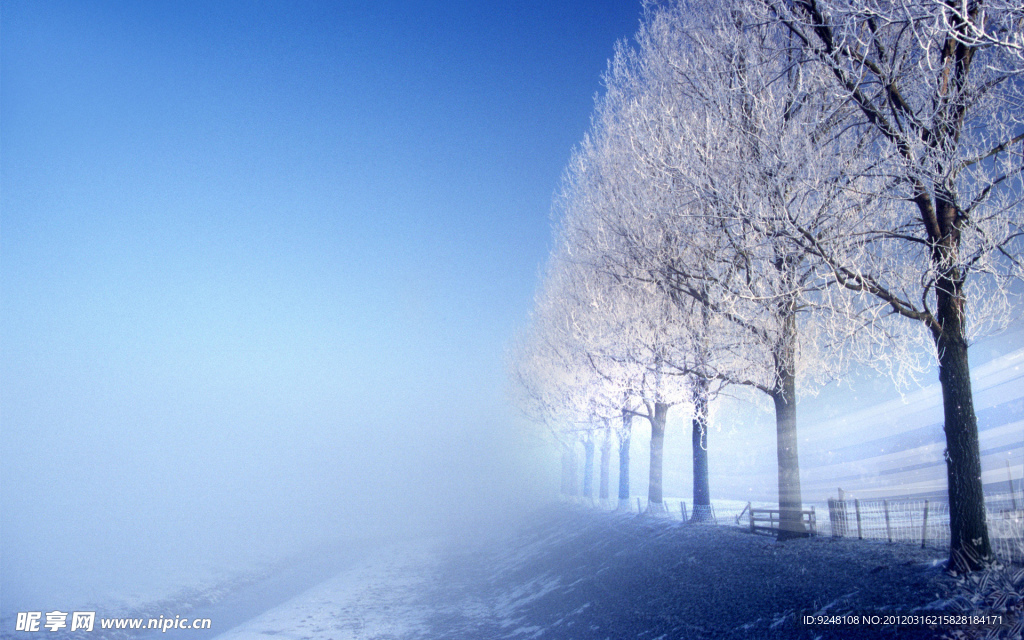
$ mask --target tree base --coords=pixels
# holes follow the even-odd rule
[[[781,542],[784,541],[796,539],[802,539],[810,537],[809,531],[805,529],[799,530],[788,530],[780,529],[777,534],[777,540]]]
[[[978,571],[984,571],[993,567],[996,563],[996,559],[992,556],[979,558],[970,547],[958,549],[952,549],[946,564],[946,571],[952,575],[956,575]]]
[[[647,507],[643,514],[644,516],[658,517],[662,517],[666,518],[669,517],[669,513],[664,503],[665,502],[648,502]]]
[[[692,513],[688,522],[696,524],[717,524],[717,520],[713,508],[710,504],[708,505],[694,505]]]

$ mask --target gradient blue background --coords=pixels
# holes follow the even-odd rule
[[[395,531],[416,522],[435,527],[461,521],[470,505],[502,502],[515,492],[530,454],[504,396],[504,346],[524,320],[550,242],[550,200],[573,145],[582,137],[614,40],[632,35],[642,11],[638,2],[68,2],[5,0],[0,10],[2,65],[0,72],[0,458],[0,609],[71,607],[76,596],[132,589],[154,573],[170,574],[245,548],[274,552],[323,536]]]

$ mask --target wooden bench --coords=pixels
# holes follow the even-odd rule
[[[751,533],[763,532],[774,533],[778,531],[781,515],[781,509],[773,509],[753,508],[749,502],[743,512],[749,512],[749,529]],[[816,519],[814,507],[800,511],[801,519],[809,535],[816,535]]]

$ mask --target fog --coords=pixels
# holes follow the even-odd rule
[[[72,3],[7,0],[3,7],[0,67],[0,518],[0,618],[7,624],[14,613],[145,602],[302,556],[333,568],[333,557],[411,540],[442,539],[463,546],[510,529],[559,492],[560,451],[541,425],[527,423],[506,398],[506,349],[527,318],[552,239],[549,212],[560,172],[585,131],[614,41],[635,32],[641,8],[637,2],[552,2],[526,7],[470,2],[310,3]],[[709,441],[711,500],[777,500],[774,413],[764,402],[744,396],[714,402]],[[853,371],[849,379],[800,400],[799,417],[806,503],[820,502],[836,491],[833,469],[861,461],[832,456],[861,426],[842,417],[904,398],[885,380]],[[674,501],[691,496],[689,408],[672,408],[665,439],[665,496]],[[935,388],[908,395],[905,428],[932,429],[941,416]],[[633,421],[632,497],[647,495],[649,424]],[[1004,458],[1019,466],[1019,428],[993,439],[984,482],[1002,482]],[[982,365],[1024,345],[1021,326],[972,348],[972,365]],[[1012,396],[976,393],[983,412]],[[941,443],[922,464],[940,473]],[[614,496],[618,469],[613,453],[610,482]],[[879,477],[868,464],[861,480]]]
[[[112,3],[4,2],[2,48],[2,371],[0,453],[0,616],[21,610],[67,610],[83,603],[158,597],[200,578],[280,560],[327,541],[335,546],[503,527],[550,486],[545,451],[505,402],[504,345],[525,318],[549,240],[548,211],[561,166],[583,130],[612,43],[636,28],[636,3],[555,3],[529,12],[466,3],[293,6],[289,3]]]
[[[212,571],[243,569],[303,551],[318,543],[350,543],[371,538],[378,542],[426,535],[451,534],[469,525],[479,527],[507,521],[531,494],[530,484],[513,480],[529,461],[506,417],[441,412],[398,412],[379,406],[347,424],[304,413],[269,415],[266,405],[215,414],[163,407],[160,418],[123,421],[132,408],[125,403],[89,412],[88,424],[62,416],[32,416],[11,401],[4,419],[12,424],[58,423],[56,428],[37,427],[29,433],[6,429],[4,477],[4,605],[7,610],[66,608],[84,602],[149,593],[164,594]],[[81,416],[80,404],[64,409]]]

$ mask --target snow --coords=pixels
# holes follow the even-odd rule
[[[721,509],[718,525],[687,525],[671,518],[612,513],[579,505],[557,504],[543,510],[518,529],[471,542],[432,538],[377,547],[332,577],[265,611],[253,611],[244,624],[218,631],[217,640],[481,640],[645,638],[896,638],[896,629],[887,626],[829,629],[799,627],[796,620],[807,614],[955,612],[984,599],[965,591],[965,581],[942,571],[943,552],[914,545],[817,537],[780,543],[770,536],[750,534],[733,522],[730,505]],[[898,638],[944,637],[933,630],[900,628]]]
[[[607,513],[574,505],[559,505],[543,512],[537,521],[507,537],[472,547],[443,545],[439,542],[381,550],[365,562],[222,636],[219,640],[319,640],[465,638],[665,638],[834,637],[795,626],[800,614],[875,611],[894,613],[930,611],[949,603],[958,591],[958,581],[941,571],[942,552],[901,545],[821,537],[778,544],[772,537],[748,534],[734,524],[688,525],[669,519]],[[895,637],[893,628],[845,629],[840,637]],[[900,629],[902,637],[935,637],[934,631]]]
[[[16,611],[21,610],[48,611],[52,610],[73,611],[95,611],[98,618],[156,618],[171,611],[171,616],[188,613],[217,605],[234,594],[263,582],[285,570],[285,561],[272,562],[265,558],[259,558],[246,565],[235,563],[224,564],[218,567],[195,567],[162,573],[154,571],[155,576],[142,576],[149,579],[135,580],[130,588],[112,589],[100,596],[95,594],[84,596],[77,590],[62,591],[56,588],[52,601],[33,606],[25,606],[18,602],[13,610],[4,602],[5,611],[0,620],[0,638],[28,639],[35,637],[38,633],[16,631]],[[46,633],[51,638],[97,638],[105,635],[98,631],[72,633],[66,630]],[[116,637],[126,637],[126,633],[118,633]]]
[[[351,640],[362,638],[389,638],[412,637],[420,632],[429,610],[417,601],[417,594],[423,589],[425,581],[436,571],[439,558],[436,540],[385,547],[372,553],[365,561],[277,607],[219,636],[219,640],[308,640],[312,639]]]

